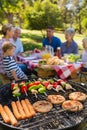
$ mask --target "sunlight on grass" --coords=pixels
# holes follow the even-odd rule
[[[22,41],[27,42],[25,41],[29,42],[27,41],[31,42],[30,41],[33,43],[42,43],[43,37],[42,32],[38,30],[22,30],[22,32],[21,37]],[[78,34],[76,32],[74,39],[78,44],[79,45],[80,43],[80,47],[82,43],[82,39],[84,38],[84,35]],[[65,36],[64,32],[57,32],[57,31],[53,34],[56,36],[60,38],[62,43],[63,42],[65,41]],[[46,35],[46,31],[44,29],[43,34]]]

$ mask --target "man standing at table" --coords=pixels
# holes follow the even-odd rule
[[[61,40],[55,36],[54,35],[54,28],[52,26],[48,26],[46,30],[46,35],[47,35],[45,39],[43,41],[43,45],[42,49],[45,50],[46,46],[47,44],[47,46],[51,46],[53,49],[55,54],[56,50],[57,52],[57,47],[61,47]]]

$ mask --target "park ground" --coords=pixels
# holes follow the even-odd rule
[[[41,49],[42,46],[43,36],[46,35],[45,31],[43,31],[43,34],[41,31],[37,30],[22,30],[21,39],[23,43],[24,49],[25,50],[34,50],[32,49],[37,48]],[[80,34],[76,33],[74,37],[74,39],[77,43],[79,47],[79,51],[80,50],[84,49],[82,47],[82,39],[83,39],[85,35],[84,34]],[[65,41],[65,37],[64,32],[59,32],[57,31],[53,34],[56,36],[60,38],[63,43]]]

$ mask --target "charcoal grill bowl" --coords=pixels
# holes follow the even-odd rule
[[[0,122],[0,130],[29,130],[29,128],[18,128],[4,123]],[[84,121],[78,124],[68,128],[60,129],[63,130],[82,130],[82,127],[86,125],[87,124],[87,120],[85,121]],[[54,130],[61,130],[59,129],[53,129]],[[47,129],[43,129],[46,130],[47,130]],[[32,130],[33,130],[33,129],[32,128]],[[35,129],[34,128],[34,130],[35,130]],[[48,129],[48,130],[49,130],[50,129]],[[86,130],[86,129],[85,128],[85,130]],[[51,130],[52,130],[52,129],[51,129]]]
[[[10,88],[11,83],[4,85],[0,87],[0,103],[2,103],[2,105],[9,105],[8,101],[11,102],[12,100],[12,96]],[[0,122],[0,130],[31,130],[31,129],[27,128],[13,127],[15,126],[9,125],[1,121]],[[87,120],[84,119],[83,121],[75,125],[72,125],[71,127],[60,129],[52,129],[55,130],[83,130],[79,128],[83,125],[84,126],[83,124],[87,123]],[[35,129],[36,128],[32,129],[33,130],[37,130],[37,128]],[[46,130],[48,129],[43,129]]]

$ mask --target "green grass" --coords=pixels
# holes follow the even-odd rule
[[[42,47],[43,36],[41,31],[35,30],[22,30],[21,39],[23,43],[24,48],[25,52],[27,50],[33,50],[35,48],[41,49]],[[84,37],[84,35],[79,34],[75,34],[74,40],[76,41],[78,45],[80,50],[82,50],[82,40]],[[56,36],[60,38],[63,43],[65,41],[65,37],[64,32],[57,32],[57,31],[53,34]],[[43,34],[46,35],[45,31],[43,31]]]

